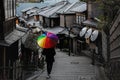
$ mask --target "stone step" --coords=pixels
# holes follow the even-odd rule
[[[51,78],[48,80],[96,80],[95,77],[96,76],[90,76],[92,75],[87,76],[83,76],[69,75],[54,75],[52,76],[51,74]],[[40,76],[40,78],[34,80],[47,80],[45,76]]]

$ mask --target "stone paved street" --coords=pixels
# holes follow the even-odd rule
[[[91,65],[91,59],[87,58],[89,57],[81,56],[69,56],[64,52],[62,52],[58,50],[56,50],[57,53],[55,57],[55,61],[51,75],[51,78],[48,80],[96,80],[96,75],[95,66]],[[39,75],[31,80],[46,80],[46,73],[47,75],[46,68],[45,71],[41,74],[37,74]]]

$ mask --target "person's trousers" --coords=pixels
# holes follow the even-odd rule
[[[47,73],[50,74],[51,74],[52,66],[53,66],[53,62],[47,62]]]

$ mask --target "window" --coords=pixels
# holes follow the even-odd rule
[[[4,5],[5,9],[4,7],[5,11],[5,18],[7,19],[15,16],[15,8],[16,4],[15,6],[15,0],[4,0]]]
[[[76,18],[76,23],[81,24],[81,21],[82,23],[85,19],[85,15],[77,15]]]

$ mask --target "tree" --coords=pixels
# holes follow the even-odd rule
[[[116,15],[117,12],[120,8],[120,1],[118,0],[78,0],[80,1],[89,2],[87,1],[96,2],[102,3],[100,4],[100,8],[103,12],[103,14],[99,16],[99,18],[102,22],[104,24],[100,27],[104,30],[105,30],[106,34],[109,35],[109,29],[113,20]],[[101,24],[101,23],[100,22],[100,24]]]
[[[102,0],[102,1],[104,5],[103,5],[104,7],[104,11],[106,19],[108,22],[111,22],[114,18],[116,14],[120,7],[120,3],[119,0],[107,0],[109,1]]]
[[[112,20],[115,16],[117,12],[120,7],[120,1],[118,0],[78,0],[81,1],[86,2],[90,1],[95,2],[96,1],[100,1],[101,3],[101,9],[103,9],[105,15],[104,16],[106,20],[112,21]]]

